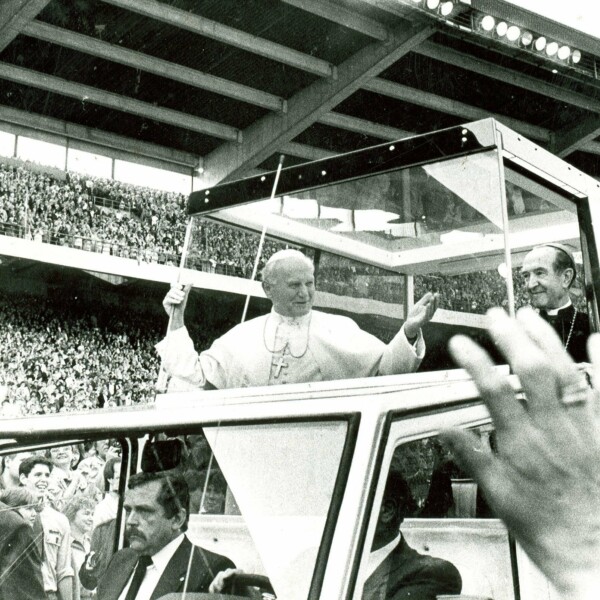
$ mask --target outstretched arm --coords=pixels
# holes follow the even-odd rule
[[[494,309],[488,312],[490,334],[519,379],[527,398],[526,405],[518,401],[507,377],[497,371],[486,352],[468,338],[460,335],[452,339],[450,349],[457,363],[470,373],[489,409],[496,429],[497,453],[491,453],[469,432],[453,430],[443,432],[442,437],[453,450],[460,463],[476,479],[489,503],[527,553],[566,599],[577,600],[596,598],[600,587],[600,429],[598,425],[598,392],[587,385],[585,378],[566,353],[552,328],[530,309],[523,309],[511,320],[502,309]],[[593,379],[597,386],[600,381],[600,335],[590,338],[589,351],[594,364]]]

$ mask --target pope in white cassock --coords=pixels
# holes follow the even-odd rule
[[[162,303],[168,315],[172,315],[167,336],[156,347],[166,372],[183,385],[178,387],[230,388],[320,381],[411,372],[417,369],[426,351],[420,327],[431,320],[439,302],[437,294],[428,293],[411,308],[402,327],[388,345],[361,329],[349,318],[312,310],[315,290],[314,266],[311,260],[297,250],[282,250],[272,255],[263,270],[263,290],[273,304],[271,313],[239,324],[215,341],[209,349],[198,354],[184,325],[184,313],[189,288],[173,285]]]

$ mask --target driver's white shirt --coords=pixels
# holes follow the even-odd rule
[[[184,539],[184,534],[181,534],[166,545],[151,557],[152,563],[147,569],[146,573],[136,596],[136,600],[150,600],[151,596],[167,566],[169,562]],[[126,585],[120,595],[118,600],[125,600],[129,588],[135,571],[135,567]]]

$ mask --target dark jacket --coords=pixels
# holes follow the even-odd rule
[[[362,600],[436,600],[437,594],[460,594],[462,587],[462,582],[460,574],[454,565],[448,561],[419,553],[412,549],[402,537],[400,542],[365,582]]]
[[[151,597],[154,600],[169,593],[182,592],[190,557],[190,552],[194,551],[187,588],[187,592],[207,593],[210,584],[219,572],[235,566],[232,561],[225,557],[191,544],[186,536],[183,541],[170,560]],[[104,574],[98,583],[97,594],[97,600],[117,600],[128,581],[138,561],[138,556],[133,550],[126,548],[114,554]]]
[[[554,317],[541,314],[542,317],[550,323],[557,333],[566,349],[575,362],[589,362],[586,346],[588,337],[590,336],[590,327],[588,315],[578,311],[573,320],[575,308],[571,305],[558,311],[558,315]]]
[[[41,558],[34,539],[33,530],[19,514],[0,502],[0,600],[45,600],[46,596],[44,590],[41,571]]]
[[[114,551],[116,532],[116,519],[112,519],[97,526],[93,531],[90,543],[90,551],[87,556],[79,571],[79,579],[83,587],[91,591],[96,588],[99,580],[106,570]]]

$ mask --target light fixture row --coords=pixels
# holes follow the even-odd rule
[[[491,36],[541,54],[544,53],[550,58],[574,64],[578,64],[581,60],[581,52],[576,49],[572,49],[567,45],[548,39],[544,36],[535,34],[516,25],[511,24],[504,20],[495,18],[491,15],[485,14],[480,14],[476,19],[476,25],[478,29]]]
[[[413,4],[432,12],[432,13],[436,13],[445,18],[449,17],[454,10],[455,2],[452,0],[412,0]]]

